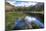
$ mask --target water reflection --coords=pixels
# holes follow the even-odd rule
[[[37,28],[35,29],[40,28],[44,28],[44,24],[40,22],[41,21],[37,19],[37,18],[29,16],[26,16],[26,17],[22,19],[21,17],[21,19],[17,18],[15,24],[14,28],[12,29],[15,30],[21,30],[26,29],[30,29]]]

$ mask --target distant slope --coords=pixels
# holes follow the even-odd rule
[[[32,7],[32,10],[37,11],[44,11],[44,3],[37,3],[36,5]]]
[[[7,2],[5,2],[5,10],[6,12],[11,11],[12,11],[16,8],[15,7]]]

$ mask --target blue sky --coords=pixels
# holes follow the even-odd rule
[[[28,2],[23,2],[19,1],[15,3],[17,4],[14,6],[26,6],[24,7],[33,6],[37,4],[38,3]]]
[[[15,0],[18,1],[33,1],[31,0]]]
[[[35,1],[33,0],[9,0],[11,1],[6,1],[8,2],[12,5],[17,6],[23,6],[27,7],[32,5],[33,6],[38,3],[28,2],[23,2],[26,1]],[[17,1],[18,1],[18,2],[17,3]],[[22,2],[21,3],[21,1],[22,1]]]

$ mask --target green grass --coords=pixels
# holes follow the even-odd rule
[[[9,13],[6,13],[6,29],[7,31],[12,29],[15,21],[17,17],[22,18],[26,15],[24,14],[18,13],[14,13],[13,12]]]

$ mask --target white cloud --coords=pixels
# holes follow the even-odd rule
[[[22,3],[17,3],[17,4],[15,4],[16,3],[16,1],[34,1],[35,2],[36,0],[16,0],[16,1],[14,0],[13,1],[6,1],[9,2],[11,5],[14,5],[14,6],[24,6],[27,7],[31,5],[31,6],[34,6],[36,3],[32,3],[32,2],[22,2]],[[44,1],[42,0],[42,2]],[[38,0],[39,1],[39,0]],[[41,0],[40,1],[41,1]]]
[[[15,4],[15,1],[7,1],[9,4],[10,2],[10,4],[15,6],[14,2]]]
[[[23,3],[16,4],[16,6],[23,6],[27,7],[31,5],[33,6],[37,3],[26,2],[21,2]]]

